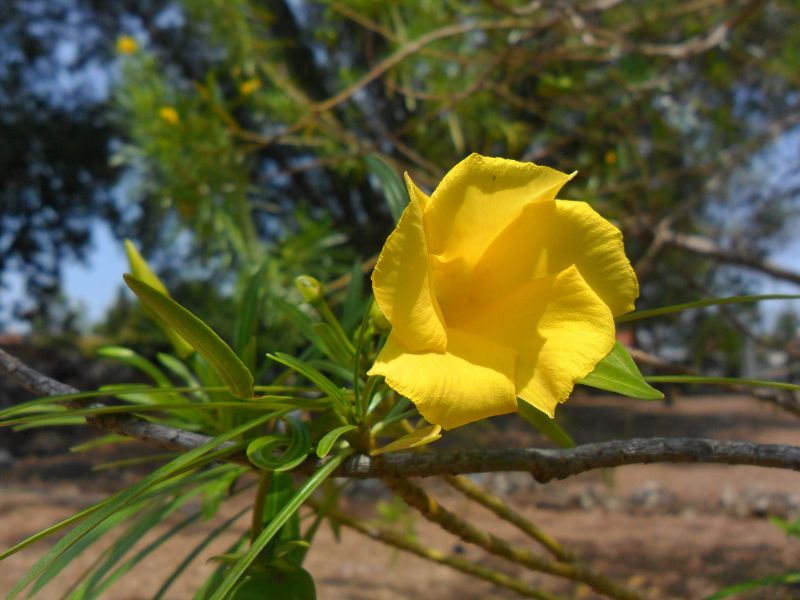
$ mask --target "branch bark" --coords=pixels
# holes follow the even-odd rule
[[[543,483],[556,479],[562,479],[590,470],[634,464],[646,464],[658,462],[683,463],[709,463],[758,466],[800,471],[800,447],[784,445],[688,438],[643,438],[586,444],[570,449],[542,449],[486,450],[461,452],[405,453],[390,454],[375,458],[363,455],[350,458],[336,471],[335,476],[352,478],[423,477],[469,473],[511,471],[530,472],[536,480]],[[204,435],[146,421],[132,416],[102,415],[86,419],[93,428],[130,437],[158,447],[179,451],[186,451],[209,442],[211,438]],[[27,389],[39,395],[56,395],[78,393],[76,389],[42,374],[0,349],[0,371]],[[247,458],[242,452],[224,458],[229,461],[249,465]],[[310,459],[300,468],[307,472],[317,469],[322,461]]]
[[[335,475],[354,478],[391,477],[423,477],[469,473],[509,471],[530,472],[537,481],[544,483],[557,479],[562,479],[591,470],[635,464],[648,464],[658,462],[683,463],[707,463],[760,466],[800,471],[800,447],[737,441],[726,441],[696,438],[635,438],[581,445],[570,449],[538,449],[492,450],[440,453],[405,453],[389,454],[376,458],[357,456],[346,461]]]
[[[100,430],[121,435],[142,441],[150,445],[170,450],[183,451],[192,449],[211,441],[208,436],[143,420],[135,417],[124,415],[100,415],[86,418],[88,425]],[[20,360],[0,349],[0,371],[29,391],[40,396],[49,396],[75,394],[80,390],[49,377],[24,364]],[[84,403],[66,402],[66,406],[86,408]],[[93,403],[93,407],[104,406],[99,403]],[[225,443],[219,447],[225,448]]]

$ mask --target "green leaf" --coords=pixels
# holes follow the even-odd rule
[[[524,400],[517,399],[518,414],[525,420],[554,443],[560,447],[565,448],[571,448],[576,445],[570,435],[553,419]]]
[[[682,375],[666,375],[662,376],[648,376],[645,380],[657,383],[674,383],[715,385],[732,386],[765,387],[784,390],[795,391],[800,391],[800,385],[784,382],[766,380],[750,379],[727,377],[713,377]]]
[[[230,596],[231,600],[263,600],[265,596],[265,590],[269,590],[269,597],[284,600],[316,600],[316,592],[313,579],[307,571],[299,567],[271,566],[264,568],[260,568],[249,573],[239,582]]]
[[[705,598],[705,600],[718,600],[732,596],[747,591],[761,587],[781,585],[788,585],[800,583],[800,572],[789,573],[769,576],[755,580],[727,587]]]
[[[197,350],[210,364],[235,396],[245,399],[254,397],[252,374],[232,350],[211,328],[185,308],[150,286],[126,273],[124,277],[126,283],[142,302],[160,316]]]
[[[188,494],[183,494],[168,502],[155,501],[126,529],[104,553],[105,558],[94,570],[91,576],[84,579],[80,586],[73,595],[74,600],[99,597],[100,593],[104,587],[113,583],[113,579],[99,589],[95,588],[105,576],[139,540],[158,524],[193,497],[195,493],[192,489]],[[34,593],[45,584],[44,578],[40,578],[30,592]]]
[[[325,354],[334,361],[341,365],[348,365],[352,364],[353,358],[353,353],[341,340],[334,330],[326,323],[319,323],[313,324],[312,329],[322,342],[322,349]]]
[[[304,376],[312,382],[325,394],[333,399],[338,405],[340,410],[345,411],[347,410],[349,403],[348,399],[344,391],[317,369],[305,362],[283,353],[276,353],[266,355],[270,358],[296,371]]]
[[[226,575],[223,581],[215,591],[210,600],[223,600],[228,596],[253,562],[254,562],[264,548],[287,521],[300,507],[305,500],[339,467],[352,452],[352,450],[348,450],[334,457],[312,475],[298,490],[253,542],[245,555],[241,557]]]
[[[347,288],[346,295],[342,304],[341,315],[341,323],[344,330],[350,332],[360,322],[363,311],[364,299],[363,300],[364,274],[362,270],[360,261],[356,261],[353,266],[350,272],[350,282]]]
[[[221,535],[230,531],[231,525],[251,509],[248,505],[226,520],[213,530],[196,546],[189,552],[170,575],[164,581],[152,600],[161,600],[172,585],[185,570],[189,567],[205,548]]]
[[[286,471],[291,470],[303,462],[311,450],[311,441],[309,432],[305,425],[298,419],[289,416],[285,420],[289,435],[270,435],[257,438],[248,445],[247,452],[248,457],[253,464],[262,469],[270,471]],[[276,449],[285,448],[283,454],[275,454]]]
[[[323,458],[328,455],[333,447],[341,436],[358,428],[354,425],[343,425],[330,431],[321,438],[317,444],[316,454],[319,458]]]
[[[172,385],[164,373],[153,363],[134,351],[128,348],[117,346],[106,346],[97,349],[97,355],[106,358],[110,358],[137,369],[146,374],[158,385],[164,387],[168,387]]]
[[[179,533],[196,522],[201,516],[201,512],[195,512],[179,522],[144,547],[118,567],[97,585],[89,589],[89,593],[84,597],[88,598],[101,598],[104,591],[144,559],[157,550],[159,547]],[[70,600],[78,600],[76,597]]]
[[[664,398],[663,393],[649,385],[642,375],[637,366],[625,348],[618,341],[612,350],[596,367],[588,376],[575,383],[617,393],[634,398],[649,400],[659,400]]]
[[[131,270],[132,274],[140,280],[169,298],[169,294],[163,283],[152,270],[131,241],[126,239],[124,242],[125,249]],[[189,344],[154,312],[145,305],[145,312],[162,330],[170,341],[177,354],[182,358],[188,356],[193,350]]]
[[[258,321],[260,297],[261,297],[261,288],[265,272],[265,265],[264,263],[252,277],[240,303],[237,317],[236,334],[234,340],[234,347],[237,353],[241,356],[250,340],[255,334]]]
[[[800,295],[784,294],[767,294],[763,295],[744,295],[720,298],[705,299],[646,310],[629,313],[616,318],[617,323],[627,322],[671,314],[686,310],[714,306],[733,304],[751,303],[766,300],[793,299],[800,299]]]
[[[50,568],[61,556],[98,526],[113,516],[134,503],[151,488],[191,469],[198,468],[234,450],[236,446],[220,451],[216,449],[226,441],[234,439],[246,432],[259,426],[281,414],[283,410],[257,418],[232,429],[202,445],[186,452],[174,460],[150,473],[137,483],[117,493],[106,501],[94,506],[91,511],[85,511],[81,514],[85,519],[53,545],[13,587],[7,594],[7,600],[12,600],[27,586],[41,575],[46,574]],[[0,556],[6,556],[19,550],[30,542],[31,537]],[[51,527],[49,532],[62,525]],[[33,537],[38,539],[38,534]]]
[[[368,171],[375,176],[384,195],[384,197],[395,223],[399,221],[400,216],[408,203],[407,192],[402,180],[396,172],[391,166],[376,154],[370,154],[364,158]]]
[[[371,451],[370,456],[376,456],[388,452],[393,452],[426,445],[441,439],[441,426],[437,425],[430,425],[416,430],[380,448]]]

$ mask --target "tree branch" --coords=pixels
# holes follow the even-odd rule
[[[715,260],[759,271],[776,278],[785,280],[800,285],[800,273],[782,267],[769,261],[725,249],[706,237],[678,233],[667,230],[661,233],[664,243],[674,246],[695,254]]]
[[[377,458],[358,455],[345,462],[336,475],[354,478],[391,477],[424,477],[465,473],[522,471],[531,473],[536,480],[543,483],[556,479],[562,479],[591,470],[635,464],[646,464],[658,462],[683,463],[709,463],[759,466],[800,471],[800,447],[737,441],[725,441],[696,438],[635,438],[581,445],[570,449],[541,449],[487,450],[462,452],[410,453],[387,454]]]
[[[87,424],[97,429],[140,440],[150,445],[172,450],[183,451],[192,449],[209,442],[212,439],[204,435],[147,421],[127,415],[98,415],[86,418]],[[4,373],[22,387],[39,396],[53,396],[79,393],[78,389],[53,379],[29,367],[0,348],[0,373]],[[85,405],[66,401],[66,406],[86,408]],[[96,402],[93,407],[104,406]],[[249,464],[245,458],[245,463]]]
[[[389,454],[376,458],[361,455],[350,458],[336,471],[335,476],[354,478],[421,477],[470,473],[510,471],[530,472],[536,480],[543,483],[556,479],[562,479],[590,470],[634,464],[647,464],[657,462],[684,463],[709,463],[758,466],[800,471],[800,447],[735,441],[685,438],[643,438],[586,444],[570,449],[541,449],[485,450],[462,452],[406,453]],[[151,445],[177,451],[186,451],[207,443],[212,439],[208,436],[142,420],[132,416],[100,415],[86,419],[91,427],[140,440]],[[27,389],[39,395],[56,395],[78,393],[75,388],[47,377],[0,349],[0,371]],[[225,460],[250,465],[243,452],[229,455]],[[314,459],[306,462],[300,469],[311,473],[322,462]]]

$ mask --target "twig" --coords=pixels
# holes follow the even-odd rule
[[[339,524],[352,529],[374,540],[420,557],[427,560],[441,564],[504,588],[512,590],[525,597],[537,598],[541,600],[559,600],[560,597],[529,586],[524,582],[504,574],[466,560],[457,556],[449,555],[437,550],[424,546],[411,538],[386,529],[381,527],[377,527],[351,517],[337,510],[323,507],[321,503],[308,499],[307,504],[318,513]]]
[[[557,559],[564,562],[574,562],[574,557],[555,540],[523,516],[515,511],[497,497],[487,492],[467,478],[462,476],[446,476],[442,479],[449,485],[470,499],[480,504],[490,510],[500,518],[512,524],[546,549]]]
[[[636,438],[580,445],[570,449],[539,449],[489,450],[454,452],[386,454],[380,457],[356,456],[344,463],[335,475],[353,478],[384,478],[388,476],[425,477],[452,474],[491,472],[530,472],[535,479],[542,483],[565,478],[592,470],[635,464],[647,464],[659,462],[682,463],[706,463],[759,466],[800,471],[800,447],[786,445],[766,444],[738,441],[726,441],[696,438]]]
[[[204,435],[147,421],[127,415],[99,415],[86,418],[88,425],[101,430],[140,440],[154,446],[167,449],[180,451],[193,449],[209,442],[211,438]],[[0,348],[0,373],[4,373],[24,388],[39,396],[67,395],[79,393],[78,389],[53,379],[33,369]],[[67,406],[84,408],[84,405],[66,401]],[[230,456],[227,460],[242,462]],[[220,449],[232,444],[221,444]],[[95,404],[92,406],[99,407],[103,405]],[[245,457],[244,463],[249,464]]]
[[[631,590],[626,589],[604,576],[578,564],[554,561],[534,555],[525,549],[513,546],[506,541],[490,533],[480,530],[471,523],[462,519],[441,505],[427,494],[421,487],[405,479],[389,477],[384,481],[402,499],[426,518],[450,533],[469,543],[479,546],[490,553],[526,567],[531,570],[544,573],[578,582],[584,583],[599,593],[618,600],[641,600],[640,596]]]
[[[374,458],[367,456],[353,456],[336,471],[335,476],[354,478],[372,478],[450,475],[469,473],[511,471],[530,472],[537,481],[544,482],[564,478],[594,469],[659,462],[684,463],[708,463],[758,466],[800,471],[800,447],[786,445],[690,438],[642,438],[581,445],[571,449],[539,449],[489,450],[443,453],[396,453]],[[137,439],[154,446],[179,451],[193,449],[213,439],[205,435],[142,420],[132,416],[102,415],[88,418],[87,423],[95,428]],[[0,371],[34,393],[44,396],[77,393],[76,389],[39,373],[0,349]],[[244,453],[234,453],[225,457],[226,461],[250,465]],[[309,460],[300,468],[310,471],[317,469],[321,461]]]

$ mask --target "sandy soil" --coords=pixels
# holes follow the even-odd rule
[[[789,538],[769,520],[770,515],[792,519],[800,515],[800,474],[747,467],[691,465],[647,465],[592,473],[539,486],[526,474],[497,474],[479,478],[482,483],[575,552],[583,561],[633,587],[649,599],[699,599],[725,585],[800,568],[800,540]],[[629,436],[688,435],[800,445],[800,421],[744,397],[700,397],[679,399],[673,406],[594,397],[574,402],[565,416],[580,442]],[[513,598],[518,597],[456,572],[390,549],[346,529],[337,543],[328,528],[322,528],[305,564],[316,580],[320,599],[393,600],[404,598],[469,599]],[[135,474],[109,474],[93,479],[74,457],[52,456],[19,460],[0,477],[0,546],[5,547],[104,497],[109,490],[135,479]],[[122,578],[104,597],[123,600],[151,598],[163,580],[190,549],[225,518],[246,505],[253,495],[243,494],[226,504],[216,518],[186,530]],[[420,542],[499,569],[567,598],[594,598],[589,589],[510,566],[458,540],[419,519],[412,524]],[[489,531],[522,546],[534,548],[521,532],[433,480],[424,483],[444,505]],[[227,535],[210,546],[174,586],[168,598],[186,599],[215,565],[206,561],[248,528],[245,514]],[[487,426],[453,436],[452,444],[477,434],[485,444],[526,445],[537,442],[520,422],[508,419],[499,427]],[[77,576],[91,565],[104,546],[101,542],[83,554],[35,598],[60,598]],[[0,590],[5,591],[49,546],[44,540],[0,564]],[[363,517],[374,517],[376,504],[389,498],[378,484],[362,484],[342,508]],[[743,598],[800,598],[800,590],[770,589],[739,596]],[[171,524],[189,513],[176,514]],[[166,529],[154,531],[149,541]]]

